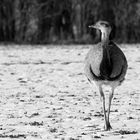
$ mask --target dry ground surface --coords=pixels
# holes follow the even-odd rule
[[[125,54],[126,54],[129,66],[125,81],[121,86],[116,89],[112,105],[110,118],[113,129],[111,131],[107,132],[103,130],[104,121],[103,117],[102,106],[100,101],[100,97],[95,87],[91,88],[88,83],[83,71],[84,64],[83,63],[85,56],[90,46],[48,46],[27,46],[9,45],[9,46],[0,46],[0,140],[18,139],[19,140],[25,139],[30,140],[92,140],[96,139],[107,140],[140,140],[140,45],[120,45]],[[109,88],[103,89],[108,97]]]

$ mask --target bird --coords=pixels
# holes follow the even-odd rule
[[[85,74],[90,84],[95,84],[97,88],[99,91],[102,103],[103,111],[104,115],[104,119],[105,123],[104,128],[105,131],[108,131],[112,129],[112,127],[110,124],[110,120],[109,120],[111,104],[114,93],[115,88],[119,86],[125,79],[126,74],[127,72],[127,68],[128,66],[126,57],[122,51],[116,44],[110,36],[113,31],[113,27],[111,23],[107,21],[102,21],[100,20],[94,24],[89,26],[89,28],[94,28],[95,30],[99,30],[101,33],[101,37],[100,42],[90,47],[89,52],[88,52],[85,59],[85,69],[84,67]],[[106,107],[105,105],[106,101],[105,97],[105,93],[103,90],[103,85],[105,86],[107,85],[111,87],[111,91],[109,93],[108,109],[106,112]]]

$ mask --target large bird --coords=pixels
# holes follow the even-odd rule
[[[105,130],[109,130],[112,128],[110,124],[109,118],[110,112],[111,102],[113,97],[114,91],[115,88],[120,85],[124,81],[128,65],[127,66],[127,61],[125,56],[124,54],[118,46],[111,40],[110,39],[110,35],[112,31],[113,31],[112,26],[109,22],[105,21],[99,21],[95,24],[88,27],[93,28],[100,30],[101,34],[101,42],[100,42],[97,44],[92,46],[87,55],[85,61],[85,74],[91,84],[92,83],[94,82],[97,86],[99,90],[101,97],[103,105],[103,109],[105,124]],[[106,114],[105,99],[105,95],[103,91],[103,85],[109,85],[111,88],[111,92],[109,93],[109,97],[108,110]]]

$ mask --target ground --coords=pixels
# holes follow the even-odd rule
[[[0,140],[18,139],[19,140],[25,139],[30,140],[92,140],[96,139],[107,140],[140,140],[140,45],[119,45],[124,52],[127,58],[129,67],[127,72],[126,79],[122,85],[115,90],[114,97],[111,108],[110,120],[113,129],[107,132],[103,130],[104,122],[101,102],[99,94],[94,86],[91,88],[88,83],[83,71],[84,65],[84,59],[88,50],[91,45],[63,46],[27,46],[9,45],[0,47],[0,122]],[[106,99],[108,95],[109,89],[105,87]]]

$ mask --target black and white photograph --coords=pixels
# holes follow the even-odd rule
[[[140,0],[0,0],[0,140],[140,140]]]

